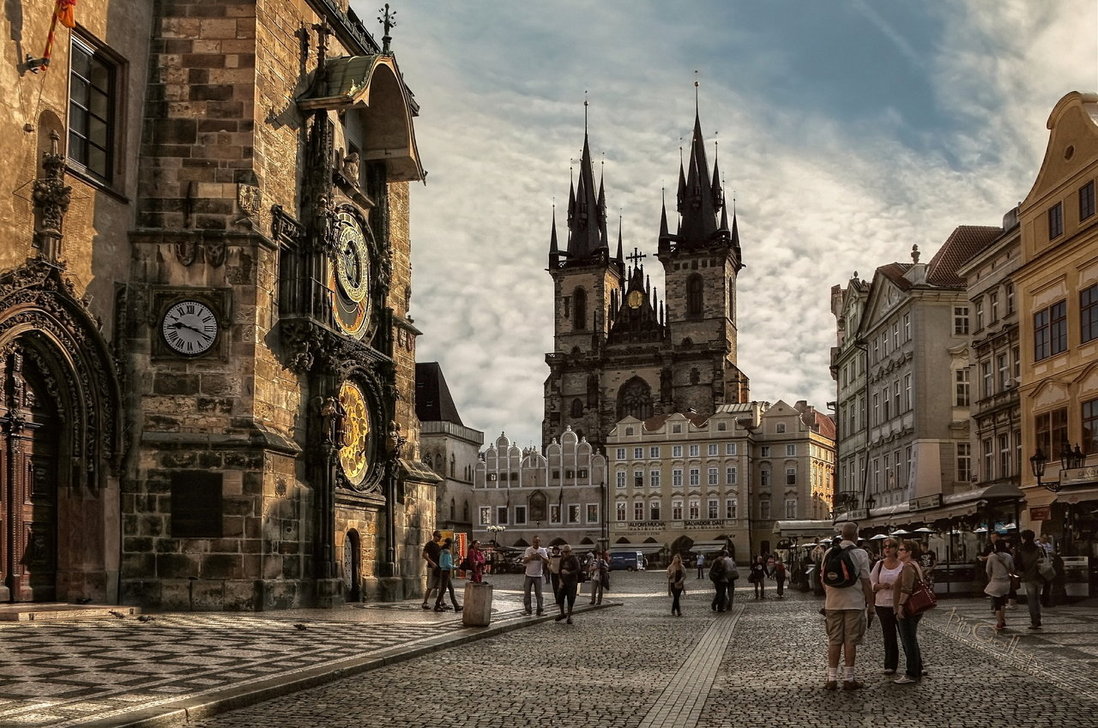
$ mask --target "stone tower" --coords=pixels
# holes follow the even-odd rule
[[[545,384],[543,443],[547,444],[567,426],[599,448],[613,425],[627,415],[643,420],[656,414],[693,410],[702,415],[714,412],[719,405],[747,401],[749,381],[737,366],[736,277],[743,266],[735,215],[729,228],[717,164],[710,175],[699,118],[696,114],[688,169],[680,165],[678,197],[679,223],[674,234],[669,232],[666,208],[662,212],[657,258],[664,267],[667,290],[666,307],[658,301],[641,262],[646,256],[635,250],[626,267],[620,229],[615,254],[611,256],[606,227],[605,189],[601,181],[596,194],[586,129],[578,184],[574,184],[569,195],[567,249],[559,249],[555,217],[550,238],[549,271],[554,280],[554,351],[546,355],[550,372]]]

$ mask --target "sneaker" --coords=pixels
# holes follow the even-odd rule
[[[894,684],[901,685],[914,684],[918,682],[915,678],[907,675],[903,675],[893,681]]]
[[[538,616],[542,616],[544,615],[544,611],[542,610],[537,610],[536,615]]]
[[[855,679],[850,680],[844,680],[842,686],[842,690],[848,691],[860,689],[864,687],[864,683],[861,682]]]
[[[837,689],[838,685],[836,680],[829,680],[825,682],[824,687],[825,690],[833,691]]]

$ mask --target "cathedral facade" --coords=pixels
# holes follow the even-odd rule
[[[596,188],[586,130],[578,180],[569,191],[566,246],[560,246],[554,217],[547,268],[554,281],[554,350],[545,356],[550,370],[544,393],[543,445],[567,427],[597,448],[604,448],[607,436],[619,420],[631,416],[643,421],[653,416],[690,411],[706,417],[722,405],[749,401],[749,381],[737,365],[736,280],[743,265],[735,214],[730,227],[717,163],[709,169],[700,120],[696,113],[688,163],[680,165],[677,196],[678,223],[672,233],[664,206],[655,254],[665,273],[665,301],[659,301],[645,272],[639,251],[625,258],[620,231],[614,253],[607,232],[605,189],[600,181]]]
[[[419,109],[390,49],[389,15],[379,44],[343,0],[234,0],[82,3],[75,8],[49,0],[28,0],[4,33],[28,45],[24,64],[4,64],[0,148],[10,161],[0,227],[0,601],[93,601],[173,608],[234,610],[333,605],[343,600],[398,599],[422,589],[419,548],[434,526],[434,474],[418,463],[414,387],[415,328],[410,317],[409,184],[424,178],[412,126]]]

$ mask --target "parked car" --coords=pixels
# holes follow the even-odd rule
[[[647,561],[641,552],[613,552],[610,557],[610,570],[623,570],[632,571],[645,570],[647,565]]]

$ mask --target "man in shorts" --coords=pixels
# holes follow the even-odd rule
[[[422,609],[426,610],[431,608],[428,602],[431,595],[438,589],[440,580],[439,560],[440,556],[442,536],[440,531],[435,530],[432,535],[432,540],[425,545],[421,555],[426,563],[427,579],[427,584],[422,605]]]
[[[844,657],[842,680],[842,690],[855,690],[864,687],[864,683],[855,679],[855,662],[857,645],[861,643],[865,632],[874,614],[874,597],[870,580],[869,559],[865,550],[857,547],[857,525],[851,522],[841,523],[841,540],[837,547],[847,549],[856,570],[857,581],[849,587],[835,587],[824,584],[825,600],[824,610],[828,645],[828,665],[825,689],[834,691],[838,687],[840,654]],[[819,563],[821,576],[824,564]]]

